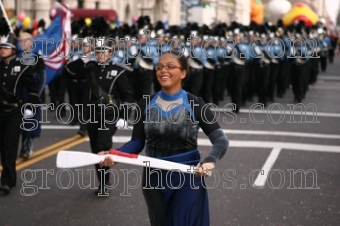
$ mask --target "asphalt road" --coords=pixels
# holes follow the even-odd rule
[[[333,64],[328,65],[327,71],[319,74],[318,82],[309,90],[303,104],[314,106],[314,119],[312,108],[308,108],[306,119],[301,118],[299,111],[291,112],[289,105],[293,103],[292,89],[288,90],[284,98],[276,99],[272,111],[267,111],[269,106],[262,111],[258,108],[250,114],[254,102],[248,102],[236,118],[228,117],[221,111],[218,121],[230,140],[230,146],[225,156],[218,164],[213,176],[207,179],[209,194],[211,225],[215,226],[224,225],[339,225],[340,219],[340,128],[340,103],[339,99],[340,85],[340,57],[338,56]],[[44,124],[41,138],[34,141],[34,154],[27,162],[19,158],[17,166],[18,174],[18,183],[8,196],[0,196],[0,225],[95,225],[144,226],[149,225],[147,210],[142,194],[141,177],[142,167],[119,164],[114,168],[116,186],[108,197],[99,197],[93,194],[96,183],[93,166],[64,171],[56,168],[56,154],[61,150],[73,150],[90,152],[88,137],[82,138],[76,134],[78,127],[60,124],[50,111],[48,117],[49,123]],[[211,147],[205,133],[199,132],[199,145],[202,157],[208,153]],[[119,130],[113,138],[115,148],[130,138],[131,131]],[[221,107],[230,102],[230,98],[226,97]],[[285,109],[285,113],[279,111],[279,105]],[[263,121],[257,124],[253,120]]]

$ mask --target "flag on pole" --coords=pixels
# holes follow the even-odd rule
[[[49,84],[58,74],[65,64],[68,58],[72,57],[72,52],[71,25],[71,13],[67,6],[61,3],[57,2],[55,4],[58,13],[53,20],[50,25],[42,35],[36,36],[35,35],[34,39],[36,43],[36,47],[35,51],[40,53],[44,56],[44,60],[46,73],[46,84]]]

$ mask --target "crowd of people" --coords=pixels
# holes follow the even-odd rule
[[[269,23],[262,25],[251,24],[246,26],[233,22],[229,27],[225,24],[218,24],[213,27],[199,26],[195,23],[188,23],[185,27],[173,26],[166,28],[162,22],[157,22],[153,27],[147,15],[139,18],[137,25],[130,26],[126,24],[118,28],[112,29],[98,18],[94,20],[91,26],[86,26],[81,20],[73,23],[74,49],[78,49],[81,39],[98,36],[115,39],[114,50],[111,58],[112,62],[125,65],[127,70],[126,75],[129,79],[134,99],[137,103],[144,95],[149,95],[159,90],[159,85],[155,76],[155,67],[158,63],[160,54],[168,50],[175,50],[186,56],[189,61],[192,76],[183,88],[192,94],[202,96],[205,102],[212,103],[217,105],[229,95],[231,97],[230,102],[235,104],[233,111],[237,113],[241,107],[246,105],[246,101],[253,101],[257,96],[257,101],[266,106],[268,102],[272,102],[277,98],[282,98],[291,84],[296,103],[300,103],[305,98],[309,85],[315,84],[320,69],[325,72],[328,62],[332,64],[337,43],[337,36],[327,31],[323,24],[319,23],[312,27],[305,27],[302,21],[285,28],[279,21],[276,26]],[[52,104],[64,103],[65,91],[70,97],[70,103],[75,104],[73,96],[77,96],[76,92],[79,81],[73,77],[68,81],[61,81],[66,71],[50,85]],[[95,46],[95,40],[91,40],[92,45]],[[65,87],[65,89],[58,89],[58,87]],[[76,57],[80,52],[75,52]],[[75,120],[72,124],[78,124]]]

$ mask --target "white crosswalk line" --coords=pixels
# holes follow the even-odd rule
[[[259,187],[263,187],[265,184],[266,183],[268,174],[272,168],[274,164],[280,153],[281,149],[282,148],[275,147],[271,152],[266,161],[261,169],[262,170],[258,175],[254,183],[255,186]]]
[[[229,134],[234,134],[255,135],[259,135],[274,136],[278,136],[299,137],[320,138],[327,139],[340,139],[340,135],[332,134],[328,134],[308,133],[291,132],[277,131],[271,131],[251,130],[239,130],[223,129],[224,133]],[[42,125],[42,129],[51,130],[79,130],[79,126],[71,126],[65,125],[67,126],[61,125]],[[200,128],[199,132],[203,132]]]

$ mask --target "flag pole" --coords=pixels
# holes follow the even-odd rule
[[[2,1],[0,0],[0,4],[2,12],[4,16],[4,17],[6,20],[10,28],[11,33],[14,34],[14,32],[10,23],[9,22],[6,11],[5,10],[4,6]]]

